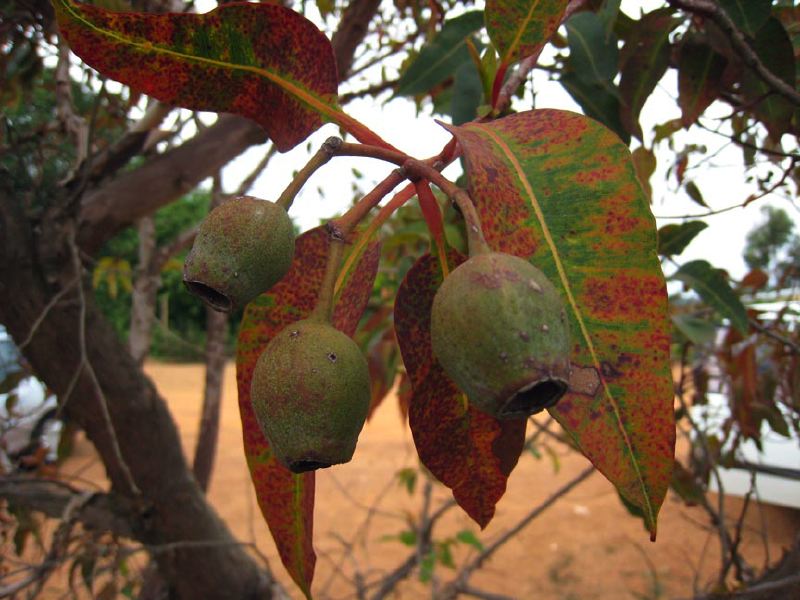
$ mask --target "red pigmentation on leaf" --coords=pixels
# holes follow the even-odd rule
[[[516,464],[523,449],[526,419],[500,421],[470,406],[463,395],[445,373],[433,356],[430,335],[430,316],[433,299],[442,280],[438,259],[427,254],[419,259],[407,274],[398,291],[395,302],[395,327],[404,363],[413,388],[409,409],[409,422],[420,459],[436,478],[452,490],[455,500],[483,529],[494,516],[496,504],[505,492],[507,479]],[[464,261],[463,257],[451,254],[453,266]]]
[[[55,0],[54,4],[61,32],[79,57],[107,76],[166,103],[200,111],[231,112],[251,119],[263,127],[280,151],[287,151],[302,141],[323,124],[321,113],[331,116],[337,99],[338,77],[332,46],[323,33],[302,15],[277,4],[230,3],[205,14],[158,14],[118,13],[70,0]]]
[[[245,453],[261,511],[268,524],[283,563],[298,586],[309,596],[316,558],[312,544],[314,493],[314,472],[295,475],[281,465],[273,455],[256,419],[250,396],[250,385],[257,360],[267,343],[284,327],[307,316],[314,307],[325,268],[329,238],[324,228],[320,227],[310,231],[297,238],[294,260],[288,274],[269,291],[247,306],[240,328],[237,345],[237,383]],[[369,247],[349,274],[349,278],[338,296],[334,312],[334,326],[352,336],[369,298],[379,261],[379,244],[375,243]]]
[[[657,254],[657,237],[653,218],[636,177],[628,148],[609,130],[585,116],[565,111],[544,109],[521,113],[487,123],[476,123],[447,128],[455,134],[463,153],[470,194],[480,215],[487,242],[493,249],[526,258],[543,271],[563,296],[574,344],[570,390],[550,411],[586,455],[630,503],[640,508],[651,536],[655,536],[657,516],[672,475],[675,435],[672,382],[669,365],[670,322],[668,316],[666,287]]]

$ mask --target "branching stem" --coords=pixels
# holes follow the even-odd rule
[[[413,159],[409,159],[402,165],[405,172],[413,178],[424,178],[435,184],[456,204],[463,214],[466,224],[470,256],[491,251],[483,235],[479,215],[468,193],[443,176],[437,169],[427,163]]]

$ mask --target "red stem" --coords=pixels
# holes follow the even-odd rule
[[[444,231],[444,226],[441,213],[439,206],[427,180],[420,180],[413,183],[418,196],[421,209],[427,225],[439,254],[445,256],[446,250]]]
[[[492,102],[491,102],[493,109],[496,108],[497,104],[508,67],[508,64],[502,63],[498,69],[496,73],[495,78],[493,83],[492,96]]]

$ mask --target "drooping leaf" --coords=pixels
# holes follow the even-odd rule
[[[648,200],[652,203],[652,187],[650,183],[650,179],[656,170],[657,164],[657,159],[653,151],[642,146],[635,149],[632,153],[633,162],[637,177],[645,193]]]
[[[680,45],[678,63],[678,103],[682,111],[682,122],[685,128],[690,126],[720,94],[722,77],[727,61],[722,55],[718,53],[709,45],[691,37],[684,40]]]
[[[501,64],[507,66],[525,57],[538,53],[560,25],[568,0],[486,0],[486,27],[492,42],[501,55]]]
[[[88,64],[104,74],[166,103],[191,109],[235,113],[252,119],[264,128],[279,150],[288,151],[322,125],[323,117],[346,126],[354,121],[336,108],[338,78],[331,44],[315,25],[298,13],[277,4],[236,3],[223,5],[207,14],[148,14],[112,12],[70,0],[53,0],[60,29],[74,52]]]
[[[470,61],[470,55],[466,43],[467,37],[483,27],[483,11],[471,11],[446,22],[437,36],[422,48],[419,55],[409,66],[397,82],[396,95],[415,95],[427,92],[436,85],[451,77],[459,66]]]
[[[430,314],[434,296],[443,279],[438,259],[426,254],[410,269],[399,289],[395,301],[395,326],[403,360],[413,387],[409,410],[409,420],[416,447],[421,460],[434,476],[452,490],[455,500],[483,529],[494,515],[495,506],[505,491],[507,478],[517,462],[523,448],[526,420],[500,421],[472,407],[434,358],[430,338]]]
[[[257,422],[250,398],[250,383],[257,360],[267,343],[284,327],[307,316],[314,307],[325,267],[329,237],[323,228],[316,228],[297,238],[293,264],[284,279],[247,306],[240,327],[237,345],[237,383],[245,453],[261,511],[268,524],[283,564],[299,587],[309,596],[316,558],[312,544],[314,493],[314,472],[295,475],[281,465],[274,456]],[[352,270],[346,283],[338,294],[334,312],[334,326],[352,336],[368,300],[377,268],[379,253],[378,244],[372,244]]]
[[[770,17],[773,0],[719,0],[719,4],[725,11],[734,23],[742,30],[752,36],[754,36]]]
[[[666,288],[657,256],[654,220],[636,178],[627,148],[608,130],[581,115],[557,110],[534,110],[488,123],[473,123],[451,128],[463,149],[470,192],[479,211],[488,243],[496,250],[527,258],[545,273],[561,291],[568,309],[573,339],[573,371],[569,392],[551,412],[583,451],[629,502],[641,508],[651,535],[655,535],[657,514],[669,485],[674,451],[673,395],[669,364],[670,325],[668,318]]]
[[[617,73],[619,53],[615,34],[609,29],[607,19],[595,13],[587,12],[573,15],[566,24],[570,51],[566,69],[559,81],[588,116],[598,120],[619,135],[626,144],[630,142],[630,135],[623,123],[619,91],[613,81]]]
[[[693,239],[702,231],[707,228],[707,223],[700,221],[690,221],[679,224],[671,224],[661,227],[658,231],[658,254],[664,256],[673,256],[681,254]]]
[[[784,27],[791,40],[794,50],[796,69],[800,69],[799,63],[800,61],[800,6],[792,7],[776,7],[774,12]]]
[[[597,14],[590,12],[581,12],[574,15],[567,21],[566,26],[570,51],[569,62],[572,69],[582,80],[588,83],[602,83],[612,81],[616,75],[618,70],[619,54],[616,36],[607,30],[605,22]]]
[[[702,207],[709,208],[708,205],[704,199],[703,195],[696,183],[693,181],[687,181],[684,187],[686,192],[690,199]]]
[[[782,134],[790,131],[794,107],[788,99],[777,93],[749,67],[742,78],[742,92],[748,102],[754,105],[752,110],[756,117],[764,123],[772,139],[779,140]],[[778,18],[770,18],[758,31],[753,44],[754,49],[766,68],[794,89],[796,72],[794,60],[794,51],[791,40]]]
[[[700,318],[685,314],[677,314],[672,316],[673,323],[679,332],[683,334],[688,340],[697,345],[701,345],[713,342],[716,336],[717,330],[717,324],[706,318]]]
[[[458,125],[474,120],[477,116],[477,111],[483,100],[483,88],[480,76],[474,64],[469,62],[461,65],[456,72],[454,81],[451,114],[453,124]]]
[[[742,333],[748,332],[748,319],[746,310],[740,299],[732,289],[725,274],[704,260],[696,260],[685,264],[674,274],[674,278],[683,282],[696,292],[704,302],[716,310],[724,317],[729,319],[734,327]]]
[[[669,41],[669,35],[679,21],[674,18],[670,7],[645,14],[632,30],[620,54],[621,76],[619,87],[621,106],[621,120],[627,131],[641,140],[642,130],[639,121],[639,115],[645,102],[653,91],[668,67],[671,49]]]

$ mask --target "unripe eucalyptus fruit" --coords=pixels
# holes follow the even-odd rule
[[[303,320],[288,326],[269,342],[257,362],[251,384],[251,397],[256,417],[277,459],[293,472],[302,472],[347,462],[352,458],[359,434],[365,422],[370,402],[370,379],[366,360],[356,343],[349,337],[328,324],[315,320]]]
[[[248,196],[243,196],[219,206],[210,212],[200,227],[192,248],[185,261],[183,280],[187,288],[216,310],[226,312],[242,307],[282,279],[291,266],[295,243],[293,225],[285,209],[280,205]]]
[[[466,395],[475,407],[498,418],[526,417],[554,405],[567,390],[570,371],[570,342],[568,324],[562,300],[558,292],[541,271],[523,259],[507,254],[487,252],[472,257],[454,270],[444,281],[434,298],[431,317],[431,335],[434,354],[445,371]]]

